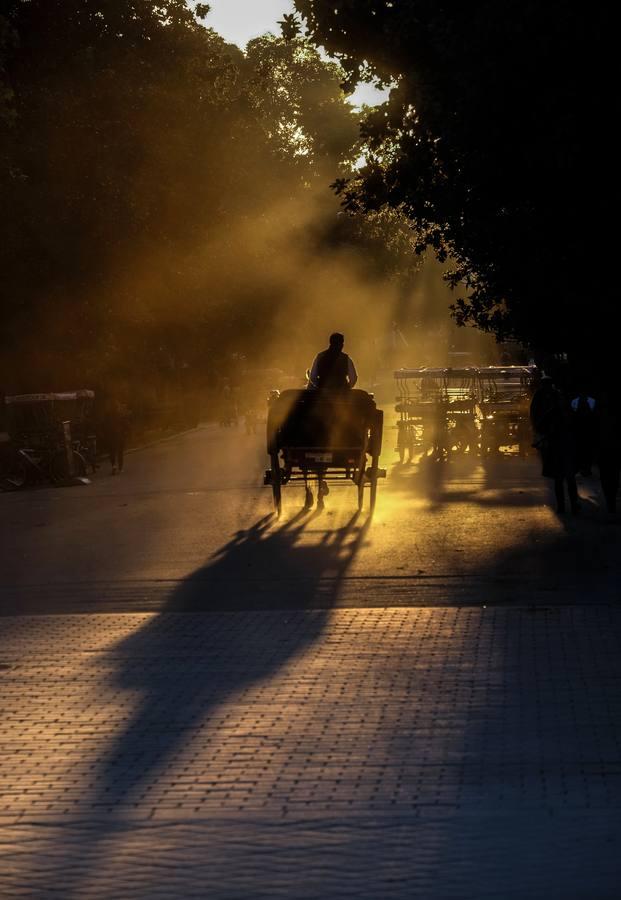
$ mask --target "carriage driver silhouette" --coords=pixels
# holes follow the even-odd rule
[[[344,335],[340,333],[334,333],[330,335],[328,348],[317,355],[314,360],[308,378],[308,389],[312,390],[347,391],[354,387],[358,379],[356,369],[352,360],[343,350],[344,342]],[[329,492],[329,487],[325,479],[320,479],[318,499],[318,509],[323,508],[323,499]],[[307,488],[307,506],[309,501],[309,493]]]
[[[311,368],[309,376],[309,389],[315,389],[344,390],[353,388],[358,380],[356,369],[352,360],[343,350],[344,342],[344,335],[340,333],[332,333],[329,339],[329,347],[316,356]]]

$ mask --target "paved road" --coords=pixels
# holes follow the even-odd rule
[[[582,485],[584,514],[577,520],[556,518],[534,462],[508,458],[486,466],[475,459],[391,469],[373,520],[354,514],[354,488],[332,490],[325,513],[300,515],[300,490],[286,491],[284,519],[273,521],[268,490],[257,486],[264,463],[261,439],[205,427],[129,456],[123,477],[100,476],[87,487],[0,496],[3,534],[0,549],[0,897],[171,897],[402,900],[505,899],[611,900],[618,895],[621,848],[621,607],[618,602],[618,523],[605,518],[593,482]]]
[[[266,519],[272,509],[269,489],[259,486],[266,462],[262,438],[207,426],[129,456],[125,473],[116,479],[102,472],[90,486],[1,495],[2,531],[0,562],[2,613],[257,608],[451,604],[467,602],[577,602],[586,595],[606,602],[610,598],[619,528],[599,510],[595,483],[582,486],[585,501],[582,519],[558,519],[549,506],[548,487],[539,476],[537,462],[508,459],[488,464],[461,458],[447,465],[392,466],[392,433],[387,429],[384,464],[389,467],[389,479],[380,486],[378,505],[372,526],[365,515],[355,517],[355,488],[334,487],[323,514],[300,516],[301,487],[286,487],[284,517],[279,523]]]

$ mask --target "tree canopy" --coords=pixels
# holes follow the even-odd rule
[[[357,49],[329,45],[330,58],[318,46],[322,24],[311,4],[304,4],[315,42],[305,35],[298,17],[284,15],[280,34],[257,37],[244,50],[229,44],[209,26],[209,5],[176,0],[163,4],[134,0],[6,0],[0,16],[0,189],[4,205],[0,223],[0,384],[6,389],[54,389],[118,377],[144,386],[180,367],[220,371],[224,359],[278,355],[282,365],[298,371],[327,329],[345,328],[358,349],[365,340],[373,357],[392,321],[415,330],[446,316],[447,296],[436,302],[437,268],[429,268],[423,280],[416,251],[430,245],[457,261],[460,275],[481,289],[476,302],[487,303],[492,269],[480,265],[486,232],[459,164],[417,112],[403,111],[408,83],[389,53],[372,55],[377,36]],[[361,135],[358,116],[346,94],[357,79],[375,74],[398,83],[387,106],[367,113]],[[467,197],[474,227],[461,229],[472,245],[459,247],[456,196]],[[336,180],[353,215],[344,215],[330,185]],[[461,317],[486,324],[473,299]],[[460,194],[447,191],[448,165]],[[507,271],[498,269],[497,284],[505,289]],[[343,15],[356,5],[336,4]]]
[[[373,211],[387,204],[404,211],[416,226],[419,249],[430,246],[453,266],[450,276],[457,288],[455,310],[458,320],[539,346],[585,359],[609,352],[617,340],[618,308],[612,298],[607,264],[609,198],[612,167],[608,148],[610,124],[605,36],[610,16],[601,3],[584,8],[565,0],[538,3],[521,0],[459,2],[455,0],[296,0],[313,40],[344,65],[348,84],[374,77],[392,86],[388,102],[371,112],[362,126],[367,161],[355,177],[335,182],[347,208]]]
[[[335,176],[346,177],[359,153],[358,120],[341,86],[346,74],[338,64],[326,60],[300,32],[296,21],[285,17],[282,36],[257,37],[243,52],[210,29],[207,4],[192,9],[182,0],[158,4],[143,0],[7,0],[0,18],[0,179],[4,213],[0,218],[1,316],[4,374],[31,369],[33,387],[71,365],[86,378],[129,367],[141,372],[178,356],[207,365],[228,350],[239,352],[259,346],[269,333],[286,333],[292,344],[309,325],[298,295],[313,265],[305,246],[338,260],[344,243],[334,235],[340,208],[328,186]],[[365,217],[354,223],[347,243],[366,267],[371,248],[378,272],[392,273],[398,256],[408,278],[411,264],[399,239],[387,249]],[[385,214],[383,229],[402,233],[398,216]],[[297,304],[299,312],[288,319],[287,304]],[[65,382],[59,374],[51,387]]]

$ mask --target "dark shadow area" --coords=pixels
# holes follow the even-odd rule
[[[620,531],[618,523],[603,521],[599,515],[590,516],[585,514],[578,517],[562,516],[563,531],[555,534],[532,531],[527,540],[494,555],[484,567],[481,580],[498,587],[489,591],[485,583],[479,593],[479,604],[507,603],[536,608],[549,604],[558,605],[584,604],[588,605],[617,603],[619,599],[618,587],[620,570],[618,554]],[[508,519],[505,526],[510,528],[511,524]]]
[[[403,829],[402,842],[409,847],[406,855],[396,846],[375,853],[370,845],[367,876],[387,880],[397,867],[403,884],[415,879],[420,865],[426,867],[430,896],[509,897],[613,897],[618,879],[618,811],[621,798],[618,745],[615,739],[621,708],[621,697],[617,688],[621,670],[618,649],[621,627],[618,607],[598,605],[592,592],[585,591],[582,604],[566,608],[538,604],[527,608],[467,608],[438,611],[430,628],[424,615],[413,627],[407,658],[400,656],[394,666],[388,651],[384,671],[386,690],[396,699],[402,690],[408,701],[392,721],[385,721],[386,741],[374,760],[377,767],[402,772],[402,778],[388,779],[372,800],[380,811],[392,802],[399,810],[390,823]],[[495,562],[494,569],[513,565],[512,555],[528,555],[524,547]],[[543,548],[546,566],[555,549],[552,544]],[[577,558],[573,577],[587,561]],[[467,885],[463,893],[454,893],[456,884]]]
[[[388,489],[424,498],[428,503],[428,509],[432,512],[439,510],[444,504],[474,503],[482,507],[513,506],[539,506],[541,501],[539,494],[528,490],[528,486],[516,482],[514,466],[515,458],[478,457],[468,453],[451,455],[447,460],[438,460],[428,455],[423,455],[411,464],[396,464],[391,471]]]
[[[132,807],[157,805],[158,778],[199,734],[210,733],[209,718],[220,705],[249,686],[268,678],[311,645],[320,635],[337,598],[341,581],[364,539],[371,520],[357,513],[339,530],[327,527],[318,543],[298,545],[307,525],[316,528],[327,519],[319,514],[301,512],[277,528],[272,514],[259,519],[251,528],[240,532],[200,569],[174,590],[159,614],[149,618],[145,625],[112,648],[106,656],[115,667],[110,689],[123,697],[139,695],[128,721],[119,723],[118,734],[101,758],[92,783],[91,815],[107,817],[109,827],[102,823],[87,850],[94,867],[99,853],[105,854],[105,840]],[[288,575],[295,579],[292,607],[312,612],[290,624],[285,613],[258,611],[262,604],[255,595],[255,583],[239,577],[251,566],[259,553],[272,577]],[[249,628],[246,612],[243,627],[235,611],[257,609],[256,620]],[[187,629],[177,614],[197,611],[213,613],[199,618],[187,616]],[[79,883],[69,896],[81,896]],[[275,605],[284,600],[275,595]]]
[[[452,456],[447,460],[439,461],[430,456],[424,455],[411,464],[396,463],[391,470],[388,490],[420,496],[429,502],[428,510],[434,512],[445,504],[472,503],[482,507],[530,507],[541,506],[542,500],[554,507],[553,483],[550,479],[534,476],[533,460],[522,460],[514,456],[492,456],[480,457],[466,454]],[[580,498],[582,507],[581,512],[602,512],[602,507],[590,496],[584,496],[584,485]],[[516,464],[523,467],[524,479],[517,481],[515,468]]]
[[[425,528],[446,529],[447,538],[455,527],[455,540],[435,541],[436,553],[444,552],[439,575],[419,569],[419,575],[397,592],[400,605],[419,605],[445,603],[449,605],[540,604],[610,603],[618,600],[620,518],[606,513],[596,479],[579,481],[580,515],[555,513],[553,482],[540,475],[540,463],[537,459],[482,458],[465,455],[440,462],[424,457],[412,465],[394,466],[387,487],[400,503],[407,498],[426,500],[425,512],[412,516],[431,514]],[[543,507],[547,507],[562,528],[553,527]],[[533,513],[539,507],[543,515]],[[480,515],[489,509],[489,516]]]
[[[179,758],[192,740],[210,733],[210,717],[220,705],[249,686],[266,679],[312,645],[320,635],[338,594],[341,581],[363,542],[370,520],[356,513],[341,529],[326,529],[319,541],[310,545],[298,543],[309,524],[315,530],[326,518],[301,512],[279,528],[271,515],[260,519],[251,528],[240,532],[199,570],[176,589],[158,615],[149,618],[145,625],[108,651],[107,659],[114,667],[109,690],[129,700],[130,719],[119,722],[118,734],[103,754],[92,782],[91,815],[109,816],[110,830],[134,806],[157,805],[158,777]],[[259,606],[252,583],[239,578],[259,552],[276,579],[281,572],[295,578],[296,595],[291,606],[311,613],[290,623],[285,612],[258,612],[249,625],[247,611],[242,624],[235,610],[253,610]],[[100,842],[105,842],[108,829],[103,824],[88,851],[96,859]],[[193,611],[209,612],[213,615],[180,617],[176,614]]]
[[[275,527],[276,519],[268,514],[251,528],[240,531],[210,559],[207,565],[182,582],[163,608],[161,613],[279,609],[330,609],[334,604],[343,577],[363,542],[372,518],[366,513],[354,513],[344,527],[336,528],[331,527],[332,515],[331,510],[311,512],[302,509],[284,524]],[[304,535],[318,530],[322,538],[311,545],[299,545],[298,540]]]

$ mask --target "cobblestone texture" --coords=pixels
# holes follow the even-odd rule
[[[621,807],[621,610],[608,606],[540,608],[436,608],[193,614],[4,617],[0,636],[0,896],[210,897],[367,898],[613,898],[618,896]]]

